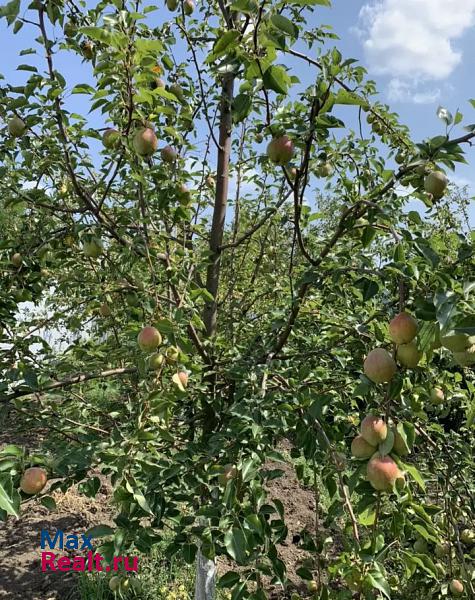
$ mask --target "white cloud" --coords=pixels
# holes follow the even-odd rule
[[[389,93],[401,100],[419,103],[426,103],[436,100],[440,94],[439,89],[427,90],[416,89],[421,82],[434,81],[441,81],[449,77],[462,60],[462,51],[453,45],[475,22],[475,0],[379,0],[364,5],[360,11],[358,32],[364,40],[363,44],[370,69],[374,74],[391,76]]]
[[[395,102],[412,102],[416,104],[431,104],[440,100],[442,93],[440,87],[429,89],[418,89],[418,85],[416,81],[408,81],[398,78],[394,78],[389,81],[387,92],[388,100]]]

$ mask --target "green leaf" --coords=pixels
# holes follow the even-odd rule
[[[241,35],[240,31],[234,30],[228,30],[217,40],[213,47],[212,53],[209,55],[213,59],[227,52],[231,49],[237,46],[237,41]]]
[[[263,78],[263,82],[266,88],[274,91],[280,94],[286,94],[289,88],[291,81],[289,76],[286,71],[282,66],[274,65],[265,71]]]
[[[100,524],[91,528],[87,530],[86,535],[92,536],[94,538],[99,538],[109,536],[114,534],[115,532],[114,528],[104,524]]]
[[[420,473],[415,466],[408,464],[401,463],[403,467],[411,476],[414,480],[425,493],[426,489],[424,481]]]
[[[53,497],[49,496],[43,496],[40,501],[42,505],[46,507],[49,511],[54,511],[58,508],[57,507],[56,503]]]
[[[246,539],[243,532],[239,529],[235,528],[225,533],[224,539],[224,543],[227,550],[230,556],[239,564],[244,564],[246,559],[246,555],[245,551],[246,547]]]
[[[275,14],[271,16],[271,21],[274,26],[285,34],[289,36],[297,38],[299,31],[298,27],[291,21],[285,17],[279,14]]]
[[[340,89],[335,97],[335,104],[348,105],[355,105],[360,106],[364,108],[368,108],[368,102],[364,98],[353,92],[342,89]]]
[[[229,571],[223,575],[219,580],[217,584],[218,588],[233,588],[240,580],[240,574],[233,571]]]
[[[196,554],[198,549],[196,545],[194,544],[185,544],[183,547],[182,552],[184,559],[187,564],[193,564],[195,560]]]
[[[247,94],[241,94],[237,95],[234,99],[232,108],[233,112],[233,118],[236,123],[238,123],[245,119],[250,113],[252,108],[252,97]]]
[[[20,499],[18,493],[14,491],[11,479],[8,475],[8,477],[3,477],[0,481],[0,509],[3,509],[8,514],[18,517],[20,516],[19,507],[20,503]]]
[[[380,444],[379,445],[378,449],[381,456],[384,456],[390,453],[393,448],[394,442],[394,435],[393,431],[388,428],[387,436],[385,440]]]

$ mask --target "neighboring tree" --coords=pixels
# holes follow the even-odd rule
[[[446,172],[465,160],[464,148],[475,136],[475,125],[461,136],[452,131],[464,118],[439,109],[445,132],[416,146],[388,107],[374,100],[375,88],[362,67],[330,46],[335,36],[327,27],[309,26],[329,0],[177,2],[158,8],[137,2],[103,2],[92,8],[72,2],[34,2],[23,13],[15,0],[0,9],[14,32],[31,27],[31,49],[21,52],[28,77],[23,85],[0,87],[0,111],[5,121],[0,148],[2,289],[0,293],[1,405],[50,430],[55,449],[42,460],[16,448],[5,448],[0,476],[0,516],[18,515],[24,494],[18,490],[24,469],[40,463],[63,491],[79,480],[83,491],[94,497],[100,485],[91,468],[111,476],[118,513],[114,535],[99,548],[105,556],[149,551],[168,531],[170,556],[179,553],[187,563],[197,562],[197,599],[214,596],[216,557],[225,555],[240,567],[223,575],[217,585],[232,589],[233,599],[264,598],[268,581],[287,586],[286,567],[277,549],[288,533],[282,503],[266,496],[266,483],[283,472],[268,468],[268,460],[285,460],[278,442],[289,438],[292,458],[305,458],[296,469],[302,484],[315,487],[316,529],[302,531],[300,545],[311,557],[297,571],[318,598],[436,597],[457,591],[456,577],[472,599],[470,544],[460,538],[472,526],[475,503],[473,454],[475,324],[473,238],[453,207],[466,209],[464,197],[446,196]],[[90,67],[91,81],[71,86],[56,65],[61,55],[80,55]],[[105,119],[99,130],[88,125],[89,112],[77,113],[74,95],[86,96],[89,110]],[[427,219],[406,206],[413,197],[426,203]],[[365,424],[352,450],[362,461],[348,459],[360,421]],[[356,131],[344,122],[353,107]],[[324,533],[331,526],[339,531],[333,542]]]

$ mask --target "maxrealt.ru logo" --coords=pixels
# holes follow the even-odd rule
[[[96,552],[92,544],[92,535],[82,534],[71,534],[67,535],[61,530],[56,530],[54,536],[50,534],[47,530],[41,530],[40,539],[40,546],[43,551],[47,548],[51,550],[77,550],[81,552],[87,551],[87,555],[80,555],[71,557],[47,551],[41,553],[41,566],[43,573],[49,570],[62,572],[73,571],[117,571],[122,569],[135,572],[138,570],[138,557],[129,557],[117,556],[113,557],[112,565],[102,565],[105,558]]]

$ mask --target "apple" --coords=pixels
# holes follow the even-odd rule
[[[185,371],[180,371],[176,373],[175,373],[172,378],[173,381],[182,392],[187,388],[188,382],[189,377],[187,372]]]
[[[448,184],[448,180],[445,174],[441,171],[431,171],[426,177],[424,181],[424,189],[435,198],[441,198],[444,194],[445,191]]]
[[[210,189],[214,189],[216,184],[215,179],[210,175],[209,174],[206,178],[205,182],[206,186]]]
[[[88,60],[92,60],[94,56],[94,45],[92,41],[84,41],[81,45],[81,49],[84,57]]]
[[[475,531],[470,529],[464,529],[460,534],[460,539],[462,543],[469,546],[475,544]]]
[[[374,455],[376,451],[376,447],[368,443],[362,435],[357,435],[353,440],[351,444],[351,452],[353,456],[358,459],[367,459]]]
[[[284,135],[284,136],[273,138],[267,147],[267,155],[272,162],[278,165],[285,165],[291,160],[294,154],[294,145],[288,136]]]
[[[98,258],[102,254],[103,250],[102,240],[96,238],[92,238],[83,242],[83,251],[86,257],[93,258]]]
[[[46,471],[44,469],[36,467],[32,467],[27,469],[26,469],[22,476],[20,483],[20,489],[25,493],[29,495],[33,495],[38,493],[42,491],[46,484],[48,479]]]
[[[160,152],[162,160],[167,163],[171,163],[175,162],[178,156],[177,152],[170,146],[168,145],[163,148],[162,148]]]
[[[105,148],[110,149],[114,149],[119,146],[121,134],[118,130],[112,128],[108,128],[104,133],[102,137],[102,141]]]
[[[184,3],[183,3],[185,15],[189,16],[192,15],[195,9],[195,4],[193,0],[184,0]]]
[[[411,342],[409,343],[398,346],[397,351],[397,359],[400,364],[408,368],[415,368],[418,364],[422,357],[422,352],[419,351],[416,342]]]
[[[389,352],[382,348],[377,348],[368,353],[364,363],[364,373],[369,379],[376,383],[380,383],[389,382],[395,374],[397,370],[397,366],[393,358]]]
[[[375,454],[368,463],[367,468],[367,477],[373,488],[379,491],[390,491],[394,488],[396,481],[402,477],[401,471],[393,459],[389,456],[382,457],[378,454]]]
[[[323,178],[332,176],[334,172],[334,168],[332,164],[328,161],[319,164],[316,169],[316,173],[318,177],[322,177]]]
[[[165,361],[165,357],[163,354],[156,352],[149,357],[148,361],[148,365],[149,369],[154,370],[159,370],[163,365]]]
[[[153,79],[150,85],[151,89],[165,88],[165,82],[160,78],[158,77]]]
[[[184,93],[182,88],[179,84],[175,83],[171,85],[170,84],[169,91],[174,95],[175,95],[178,100],[181,101],[184,99]]]
[[[263,142],[264,138],[263,134],[259,132],[260,133],[256,133],[255,138],[256,143],[260,144],[261,143]]]
[[[142,329],[138,335],[137,340],[139,347],[144,351],[149,352],[154,350],[162,344],[162,337],[159,331],[155,327],[147,326]]]
[[[26,130],[26,125],[24,121],[20,118],[14,115],[8,122],[8,130],[10,135],[15,138],[18,138],[23,136]]]
[[[382,418],[369,414],[362,420],[360,427],[360,434],[366,442],[372,446],[377,446],[386,439],[388,431],[387,425]]]
[[[166,353],[166,358],[168,362],[175,362],[178,360],[180,352],[178,348],[175,346],[171,346],[167,348]]]
[[[134,135],[132,144],[134,149],[137,154],[143,157],[148,157],[152,155],[157,149],[158,145],[158,141],[154,131],[151,127],[142,127],[136,131]]]
[[[318,590],[318,583],[314,580],[311,580],[307,581],[307,588],[310,593],[316,593]]]
[[[433,405],[439,405],[443,403],[445,399],[445,397],[444,393],[442,389],[438,387],[436,387],[431,389],[430,394],[430,399]]]
[[[389,325],[389,334],[393,342],[397,344],[406,344],[412,341],[415,337],[417,333],[418,327],[417,321],[412,316],[405,312],[401,312],[392,319]]]
[[[166,4],[167,8],[171,11],[175,11],[177,9],[178,5],[178,0],[166,0]]]
[[[452,352],[463,352],[469,347],[473,344],[475,344],[475,336],[470,336],[464,333],[457,334],[453,333],[454,334],[443,336],[441,338],[441,343],[444,347]]]
[[[287,169],[287,173],[290,180],[293,181],[296,179],[298,172],[296,167],[291,167]]]
[[[11,260],[11,264],[17,268],[18,268],[22,265],[23,259],[21,254],[19,253],[14,253],[11,257],[10,262]]]
[[[449,587],[450,591],[454,596],[458,596],[462,595],[464,591],[464,587],[461,581],[456,579],[453,579],[450,583]]]
[[[454,352],[453,355],[456,362],[461,366],[469,366],[475,364],[475,344],[462,352]]]

